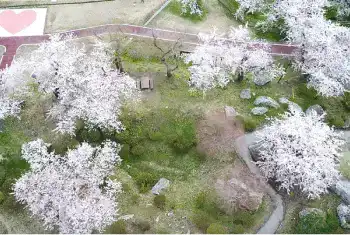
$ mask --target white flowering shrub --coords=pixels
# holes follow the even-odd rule
[[[318,115],[314,111],[311,115],[306,115],[302,112],[295,110],[284,114],[280,119],[272,118],[271,123],[261,130],[257,132],[256,136],[261,141],[262,145],[260,149],[261,160],[257,162],[263,174],[268,178],[273,179],[279,184],[281,189],[285,189],[288,192],[298,188],[310,198],[318,198],[322,193],[327,193],[327,189],[337,181],[339,177],[338,166],[341,148],[344,143],[340,133],[335,131],[322,121],[323,117]]]
[[[30,170],[21,177],[14,185],[14,194],[17,201],[27,204],[28,208],[32,214],[40,218],[48,229],[58,228],[60,233],[90,233],[94,230],[101,231],[107,226],[111,224],[118,219],[118,207],[117,196],[121,189],[121,184],[114,180],[109,179],[108,176],[112,174],[115,169],[115,165],[121,162],[119,155],[120,146],[112,142],[105,142],[102,147],[93,147],[86,143],[83,143],[75,149],[69,150],[65,156],[56,155],[52,152],[48,152],[48,144],[46,144],[40,139],[22,145],[22,156],[30,165]]]
[[[91,127],[96,127],[120,130],[122,126],[118,118],[122,105],[127,101],[136,98],[138,94],[135,81],[126,74],[115,71],[111,68],[112,55],[107,45],[98,41],[89,53],[84,47],[79,47],[72,41],[73,35],[66,35],[65,37],[58,35],[53,35],[50,40],[40,44],[39,48],[32,53],[28,60],[21,59],[14,61],[11,67],[1,72],[2,83],[0,85],[1,91],[5,91],[0,94],[0,118],[9,115],[15,114],[19,112],[18,102],[23,94],[28,94],[28,86],[33,83],[37,85],[39,92],[49,94],[56,93],[57,99],[53,106],[49,111],[49,115],[57,122],[57,126],[56,131],[69,134],[74,135],[76,120],[83,119]]]
[[[253,41],[250,36],[248,28],[240,26],[239,28],[232,28],[227,38],[222,35],[218,35],[214,30],[211,34],[199,34],[201,44],[195,48],[194,52],[190,54],[185,58],[185,62],[190,65],[189,70],[191,74],[189,85],[204,92],[215,87],[224,87],[229,83],[237,72],[251,73],[255,81],[261,80],[270,81],[276,78],[284,75],[284,71],[282,67],[276,65],[272,57],[268,52],[269,48],[266,44],[254,45],[260,42]]]
[[[201,16],[203,13],[202,9],[201,9],[199,4],[198,1],[200,0],[176,0],[180,2],[182,11],[182,14],[184,14],[188,13],[192,15],[197,15]]]

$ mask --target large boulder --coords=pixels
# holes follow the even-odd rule
[[[251,97],[251,92],[249,88],[247,89],[243,89],[240,94],[240,98],[243,99],[250,99]]]
[[[251,112],[253,115],[262,115],[268,112],[268,108],[264,107],[256,107],[252,109]]]
[[[325,112],[321,106],[317,104],[311,106],[305,111],[306,115],[310,115],[312,112],[316,112],[319,116],[323,115]]]
[[[317,208],[305,208],[299,212],[299,217],[301,218],[309,215],[312,214],[318,215],[324,217],[326,216],[326,213],[323,211]]]
[[[349,205],[350,203],[350,181],[349,181],[345,179],[340,179],[342,180],[339,180],[333,189],[335,192],[337,194],[342,198],[343,202]]]
[[[262,142],[260,141],[256,142],[254,142],[250,145],[248,147],[249,150],[252,158],[254,161],[259,161],[261,160],[260,151],[263,149]]]
[[[346,229],[350,229],[350,208],[349,204],[348,206],[343,203],[341,203],[337,208],[337,212],[339,221],[341,226],[342,227]]]
[[[232,178],[228,180],[218,179],[215,186],[219,196],[224,202],[224,207],[228,214],[234,211],[233,207],[247,210],[252,211],[256,211],[261,205],[264,194],[258,191],[253,187],[252,187],[245,182],[237,178]]]
[[[161,178],[152,188],[152,190],[151,190],[153,194],[158,195],[164,190],[170,186],[170,182],[169,180],[165,178]]]
[[[279,108],[280,106],[278,102],[271,98],[266,96],[260,96],[254,101],[254,105],[258,106],[262,106],[275,108]]]

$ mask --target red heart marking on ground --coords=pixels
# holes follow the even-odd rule
[[[21,31],[31,25],[36,19],[36,12],[32,10],[25,10],[17,14],[14,11],[10,10],[6,10],[0,13],[0,27],[4,28],[7,31],[12,34],[15,34]]]

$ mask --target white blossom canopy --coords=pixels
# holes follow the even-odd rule
[[[56,131],[74,135],[75,123],[77,119],[84,119],[91,127],[110,128],[119,130],[123,127],[118,119],[118,115],[123,104],[127,101],[137,97],[137,93],[135,81],[126,74],[113,71],[111,66],[112,56],[107,45],[97,40],[90,53],[83,47],[79,47],[72,41],[73,35],[53,35],[50,40],[40,44],[39,48],[32,53],[28,59],[21,59],[14,61],[11,67],[1,71],[2,83],[0,89],[7,92],[0,94],[0,118],[15,114],[19,112],[18,101],[12,97],[28,94],[28,86],[34,83],[38,85],[38,92],[49,93],[55,92],[58,98],[49,111],[49,115],[57,121],[57,126]]]
[[[250,36],[248,28],[240,26],[239,28],[231,28],[230,32],[227,38],[217,34],[215,30],[210,34],[199,34],[201,44],[195,48],[194,52],[185,58],[185,62],[190,64],[189,70],[191,74],[189,85],[204,92],[215,87],[224,87],[231,81],[233,76],[237,72],[251,73],[255,81],[264,80],[270,81],[278,77],[283,76],[285,72],[283,68],[275,64],[272,55],[268,53],[269,48],[266,44],[253,40]]]
[[[22,157],[30,163],[30,171],[23,175],[14,185],[14,193],[16,200],[26,204],[33,215],[37,216],[43,220],[44,224],[49,230],[58,227],[60,233],[90,233],[94,230],[102,231],[107,226],[111,224],[117,219],[118,213],[118,204],[116,198],[121,189],[121,184],[108,178],[113,172],[115,168],[115,164],[119,164],[121,160],[118,154],[120,147],[118,144],[111,142],[105,142],[102,147],[93,147],[86,143],[83,143],[75,149],[69,150],[65,156],[56,155],[52,152],[48,152],[48,145],[44,143],[41,139],[22,145]]]
[[[282,115],[281,119],[272,118],[271,123],[261,130],[257,132],[256,136],[261,141],[262,145],[260,149],[261,160],[257,162],[263,174],[268,178],[273,179],[280,184],[280,188],[287,190],[289,192],[294,189],[300,189],[310,198],[317,198],[322,194],[327,192],[327,188],[336,183],[339,177],[339,173],[337,168],[341,150],[344,141],[341,134],[330,127],[322,121],[323,117],[314,112],[308,115],[295,109]]]

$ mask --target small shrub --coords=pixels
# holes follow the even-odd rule
[[[227,234],[228,232],[226,227],[219,223],[213,223],[207,228],[206,233],[209,234]]]
[[[136,221],[136,224],[139,229],[143,232],[145,232],[149,230],[150,230],[151,226],[149,222],[146,220],[140,219]]]
[[[147,192],[155,185],[159,178],[157,175],[147,172],[138,172],[138,173],[134,178],[135,181],[139,188],[140,193],[143,193]]]
[[[244,129],[246,132],[250,132],[254,131],[257,127],[258,123],[253,118],[249,117],[237,116],[236,119],[237,120],[243,124],[244,128]]]
[[[244,227],[242,227],[244,226],[240,224],[237,224],[233,225],[233,227],[232,231],[230,231],[230,233],[237,234],[243,234],[245,231]]]
[[[333,233],[339,230],[339,223],[337,218],[336,213],[328,211],[326,215],[321,215],[314,213],[310,213],[310,214],[299,219],[298,223],[296,227],[296,233],[303,234],[316,234]]]
[[[80,138],[84,141],[92,143],[97,143],[101,141],[102,141],[102,136],[99,130],[96,129],[88,130],[85,129],[80,132]]]
[[[134,156],[140,157],[141,156],[145,153],[146,147],[143,143],[139,143],[141,144],[138,144],[132,147],[131,150],[131,154]]]
[[[349,110],[350,110],[350,92],[346,92],[344,93],[343,102],[345,107]]]
[[[345,121],[344,121],[343,117],[337,115],[331,116],[329,113],[327,116],[327,123],[328,121],[329,125],[334,126],[340,128],[341,128],[345,125]]]
[[[255,219],[254,214],[251,213],[251,212],[243,210],[239,210],[241,211],[237,211],[234,215],[233,221],[231,221],[235,224],[239,224],[243,226],[244,227],[250,227],[254,225],[255,223]]]
[[[124,220],[120,220],[116,222],[115,222],[110,226],[107,228],[105,233],[110,234],[127,234],[126,227],[126,222]]]
[[[205,212],[200,210],[195,210],[191,218],[191,220],[197,227],[199,229],[204,232],[204,230],[205,232],[210,225],[210,224],[215,222],[215,218],[214,220],[209,214]]]
[[[163,210],[165,208],[166,200],[166,196],[162,194],[158,195],[157,194],[154,198],[153,202],[156,207]]]
[[[128,144],[124,144],[121,149],[119,153],[120,157],[124,160],[128,160],[129,159],[130,151],[130,145]]]
[[[68,149],[72,149],[79,145],[78,139],[77,141],[76,139],[69,137],[62,137],[64,138],[59,138],[59,139],[52,143],[49,149],[51,151],[55,151],[56,154],[62,154],[66,153]]]

